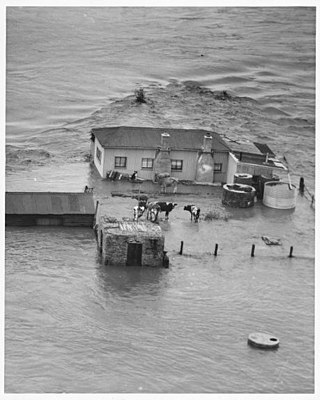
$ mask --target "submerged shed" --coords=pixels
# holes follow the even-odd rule
[[[136,266],[152,266],[150,267],[168,266],[168,259],[164,250],[164,236],[160,226],[150,222],[130,221],[120,221],[104,216],[99,218],[99,222],[96,227],[97,231],[98,246],[100,250],[104,264]]]
[[[95,207],[92,193],[48,192],[6,192],[5,203],[5,221],[6,225],[17,226],[64,226],[87,227],[93,227],[95,212]]]

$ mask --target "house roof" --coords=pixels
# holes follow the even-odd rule
[[[267,155],[267,154],[271,157],[275,157],[275,155],[272,150],[271,150],[267,144],[261,143],[253,142],[256,147],[260,150],[262,154]]]
[[[226,142],[232,152],[242,152],[252,154],[262,155],[262,154],[259,148],[253,143],[249,141],[242,142],[240,141],[234,141],[229,139],[225,139]]]
[[[211,131],[199,129],[174,129],[170,128],[136,127],[121,126],[115,127],[96,128],[91,130],[92,135],[96,137],[100,143],[104,148],[119,148],[142,149],[154,149],[161,146],[161,133],[170,133],[169,146],[172,150],[200,150],[203,145],[204,136],[211,135],[213,139],[212,144],[212,148],[217,151],[229,151],[229,147],[220,136],[219,134]]]
[[[46,192],[6,192],[5,203],[5,210],[6,214],[25,215],[31,214],[44,215],[84,214],[95,215],[95,208],[92,193],[78,193]]]

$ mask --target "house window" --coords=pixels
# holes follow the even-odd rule
[[[96,157],[100,164],[101,164],[101,155],[102,155],[101,151],[97,146],[96,148]]]
[[[214,172],[222,172],[222,163],[214,163]]]
[[[145,169],[153,169],[153,160],[154,162],[153,158],[142,158],[141,163],[141,167]]]
[[[117,156],[115,158],[115,165],[114,163],[115,168],[126,168],[127,162],[127,157],[123,157]]]
[[[178,171],[182,171],[183,167],[183,160],[171,160],[171,170]]]

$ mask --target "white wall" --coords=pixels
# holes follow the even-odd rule
[[[222,165],[222,172],[214,171],[213,180],[215,182],[223,182],[221,183],[227,182],[228,169],[229,161],[229,153],[225,152],[214,152],[214,164],[217,163],[217,164],[221,163]]]
[[[105,178],[107,171],[113,170],[117,171],[121,173],[126,173],[130,175],[135,171],[139,172],[138,173],[138,177],[145,179],[152,180],[154,174],[153,169],[142,169],[141,164],[142,158],[155,158],[155,150],[121,149],[104,149],[104,156],[103,173]],[[115,168],[114,163],[116,156],[123,157],[127,157],[127,163],[126,168]]]
[[[196,175],[197,165],[198,153],[195,151],[172,151],[171,150],[170,155],[171,160],[183,160],[183,167],[182,171],[173,171],[171,172],[171,176],[172,176],[179,180],[191,180],[191,181],[195,180]]]
[[[104,150],[97,138],[95,138],[94,148],[94,152],[93,157],[94,163],[98,171],[102,177],[106,177],[105,176],[103,172],[104,160],[105,155],[104,154]],[[100,163],[96,156],[97,152],[96,149],[99,148],[101,152],[101,161]]]
[[[267,177],[272,177],[274,168],[267,166],[252,164],[241,162],[239,162],[237,168],[237,172],[240,173],[245,173],[253,175],[263,175]]]
[[[126,173],[130,175],[135,171],[138,171],[138,176],[144,179],[153,180],[154,176],[154,169],[141,169],[141,162],[142,158],[151,158],[155,159],[156,150],[123,149],[103,149],[96,137],[95,141],[94,156],[94,163],[101,176],[105,179],[107,171],[115,170],[121,173]],[[170,151],[170,158],[176,160],[183,160],[183,171],[172,171],[171,175],[179,180],[188,180],[192,181],[196,179],[196,175],[198,155],[198,151]],[[214,163],[223,163],[222,173],[214,173],[214,181],[219,182],[225,182],[229,168],[229,155],[226,153],[214,153]],[[114,163],[116,156],[123,157],[127,157],[127,163],[126,168],[115,168]],[[96,157],[96,146],[102,151],[101,162],[100,164]],[[236,170],[236,168],[232,173],[232,178]]]
[[[234,182],[234,176],[237,171],[238,160],[237,159],[232,153],[229,153],[228,164],[228,170],[227,174],[226,183],[231,184],[235,183]]]

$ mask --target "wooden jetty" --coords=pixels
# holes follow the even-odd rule
[[[93,227],[95,215],[95,206],[92,193],[52,192],[6,192],[5,201],[5,222],[6,226],[55,226],[78,227]]]

